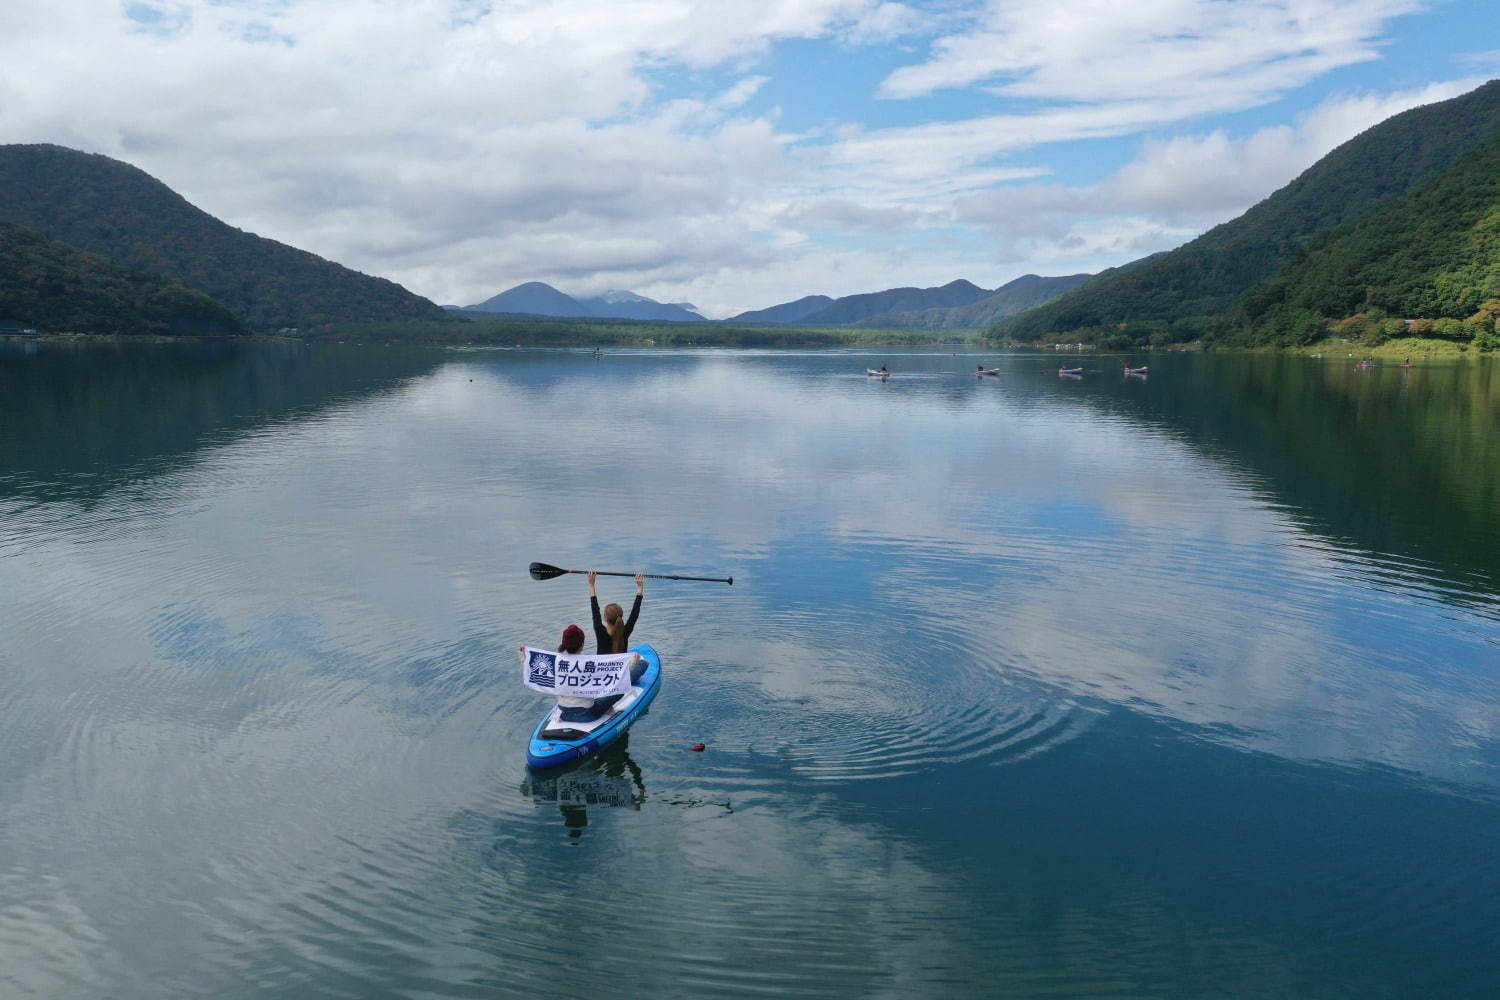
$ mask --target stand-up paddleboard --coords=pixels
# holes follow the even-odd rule
[[[999,376],[1001,370],[997,368],[993,368],[991,369],[978,369],[975,373],[976,377],[993,376]]]
[[[1144,375],[1148,373],[1148,366],[1132,367],[1127,364],[1124,368],[1124,374],[1129,375]]]
[[[584,758],[607,746],[623,734],[644,711],[659,692],[661,680],[661,666],[659,654],[651,645],[632,646],[629,651],[637,653],[646,661],[646,669],[639,681],[600,717],[586,721],[567,721],[563,719],[564,710],[559,706],[552,707],[537,726],[529,742],[526,755],[528,765],[540,769],[555,767]]]
[[[867,369],[867,376],[885,379],[889,377],[891,373],[889,371],[885,371],[872,369]]]
[[[1085,370],[1081,367],[1076,368],[1059,368],[1059,375],[1070,376],[1081,376]]]

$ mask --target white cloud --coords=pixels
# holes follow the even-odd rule
[[[440,301],[474,302],[521,280],[549,280],[579,294],[626,286],[668,300],[690,299],[721,315],[816,291],[835,295],[898,283],[943,283],[960,273],[984,284],[1009,276],[976,272],[1025,255],[1013,244],[981,256],[951,241],[959,222],[984,218],[984,197],[1033,203],[1016,225],[1050,228],[1059,261],[1178,239],[1200,220],[1250,198],[1262,179],[1315,145],[1312,122],[1290,137],[1161,139],[1113,183],[1126,206],[1094,210],[1130,219],[1103,229],[1055,214],[1113,189],[1004,188],[1049,173],[1046,161],[1010,162],[1017,153],[1075,140],[1125,136],[1264,101],[1325,68],[1364,56],[1383,23],[1412,3],[1384,0],[1354,10],[1302,0],[1225,4],[1159,0],[1127,9],[1073,2],[985,7],[970,36],[955,32],[967,9],[958,3],[904,4],[867,0],[748,0],[733,5],[682,0],[514,0],[503,5],[451,0],[236,0],[135,0],[102,13],[96,0],[0,7],[0,134],[6,142],[48,141],[116,156],[141,167],[225,221],[395,280]],[[823,39],[836,52],[944,30],[930,57],[887,78],[891,94],[979,84],[997,89],[996,112],[891,129],[834,121],[820,134],[792,134],[759,105],[770,78],[760,57],[781,39]],[[1219,184],[1192,184],[1192,163],[1249,156],[1252,167]],[[1342,112],[1348,118],[1375,113],[1380,97]],[[664,68],[710,84],[663,83]],[[1326,131],[1344,128],[1330,111]]]
[[[1142,0],[1125,5],[1112,0],[989,0],[971,30],[936,40],[929,60],[894,71],[882,86],[888,97],[909,97],[988,81],[1005,95],[1071,101],[1145,100],[1185,94],[1233,94],[1252,104],[1295,87],[1332,68],[1376,58],[1375,42],[1389,19],[1421,9],[1419,0],[1371,0],[1356,5],[1333,0]]]
[[[1396,93],[1340,95],[1327,100],[1288,125],[1267,126],[1239,139],[1222,130],[1143,141],[1137,157],[1100,183],[1073,187],[1045,184],[1010,186],[961,199],[958,210],[962,217],[1024,247],[1023,253],[1058,260],[1076,259],[1095,267],[1119,264],[1139,256],[1175,246],[1239,214],[1279,189],[1335,148],[1370,127],[1405,110],[1458,96],[1484,81],[1472,78],[1431,84],[1420,89]]]

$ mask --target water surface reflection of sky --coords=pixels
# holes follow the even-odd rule
[[[645,929],[604,947],[607,962],[658,955],[627,982],[652,996],[692,983],[708,994],[937,995],[970,972],[1020,994],[1058,982],[1075,995],[1126,977],[1153,996],[1255,973],[1290,993],[1422,969],[1308,933],[1334,919],[1354,919],[1377,944],[1414,939],[1462,953],[1493,911],[1494,871],[1472,861],[1496,784],[1497,598],[1435,568],[1313,531],[1295,493],[1229,448],[1206,449],[1162,419],[1137,419],[1133,392],[1171,393],[1168,379],[1102,396],[1105,360],[1079,384],[1057,380],[1055,359],[1010,359],[1000,380],[974,380],[969,357],[835,354],[472,352],[309,409],[96,470],[86,497],[45,488],[86,469],[8,470],[0,500],[0,591],[9,614],[0,682],[0,982],[30,994],[143,995],[164,980],[223,996],[340,983],[353,991],[448,995],[540,988],[552,972],[542,926],[554,901],[587,902],[586,874],[616,872],[606,916]],[[664,653],[665,690],[582,815],[525,784],[520,750],[542,706],[514,680],[516,643],[546,643],[588,611],[582,579],[529,580],[528,562],[735,576],[735,586],[650,581],[639,635]],[[1295,908],[1275,906],[1274,890],[1307,885]],[[859,374],[885,359],[897,373],[887,384]],[[603,580],[604,599],[628,598],[628,580]]]

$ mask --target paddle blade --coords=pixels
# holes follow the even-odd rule
[[[532,578],[536,580],[548,580],[565,574],[570,571],[539,562],[530,563],[529,571]]]

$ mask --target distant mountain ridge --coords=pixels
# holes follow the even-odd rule
[[[893,313],[964,306],[980,300],[993,293],[964,279],[958,279],[943,286],[930,288],[900,287],[877,292],[853,294],[835,299],[820,295],[807,296],[798,300],[740,314],[730,318],[727,322],[820,326],[850,326],[872,317]]]
[[[810,295],[793,301],[762,309],[749,311],[738,314],[725,321],[740,324],[770,324],[785,325],[796,324],[832,304],[835,300],[831,297],[824,295]]]
[[[983,289],[964,279],[958,279],[942,286],[930,288],[901,287],[878,292],[843,296],[824,308],[805,317],[801,322],[811,325],[826,325],[831,326],[852,325],[862,320],[891,313],[910,312],[936,308],[951,308],[969,305],[992,294],[992,290]]]
[[[253,330],[316,326],[322,323],[444,318],[440,307],[390,281],[362,274],[305,251],[234,228],[194,206],[164,184],[134,166],[103,156],[52,145],[0,145],[0,218],[134,270],[167,278],[203,293],[232,310]]]
[[[945,308],[933,308],[917,311],[884,313],[850,324],[855,327],[882,329],[982,329],[1003,318],[1014,315],[1056,298],[1077,287],[1093,276],[1086,273],[1065,276],[1047,277],[1031,274],[1022,276],[1002,286],[993,293],[968,305]]]
[[[1091,276],[1082,274],[1050,278],[1029,274],[1013,280],[995,290],[986,290],[962,278],[934,288],[905,287],[845,296],[836,300],[820,294],[762,309],[738,314],[725,322],[758,324],[830,326],[883,329],[980,329],[999,319],[1045,302],[1074,288]]]
[[[664,303],[624,290],[609,291],[599,296],[583,299],[574,298],[543,282],[532,281],[515,286],[480,303],[462,308],[466,312],[501,313],[577,318],[609,318],[682,322],[704,322],[705,318],[689,303]]]
[[[1491,81],[1466,95],[1397,114],[1344,143],[1285,186],[1242,214],[1180,247],[1101,273],[1055,301],[999,321],[988,333],[992,338],[1031,341],[1047,335],[1089,330],[1120,329],[1122,324],[1154,324],[1157,336],[1168,342],[1202,337],[1218,319],[1226,315],[1245,292],[1292,263],[1313,238],[1381,207],[1445,170],[1468,151],[1500,130],[1500,81]]]

